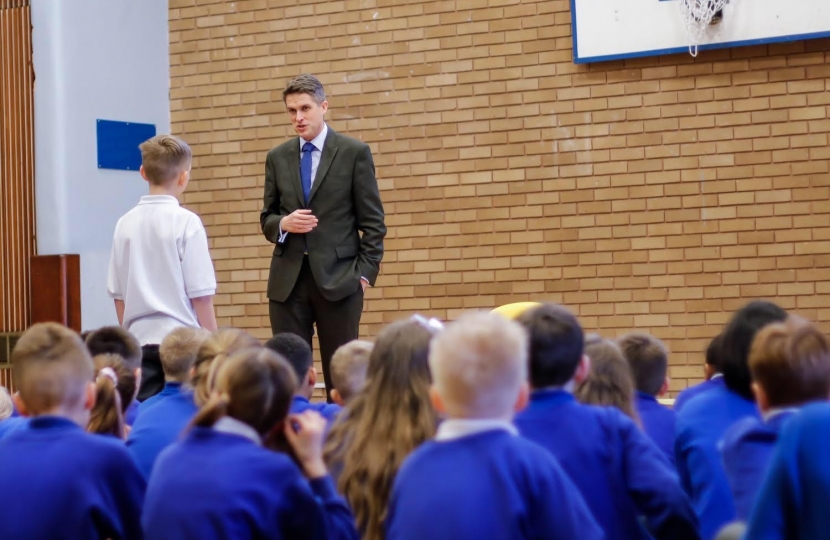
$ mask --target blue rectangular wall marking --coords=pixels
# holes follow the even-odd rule
[[[137,171],[141,164],[141,156],[138,146],[143,142],[156,135],[156,126],[151,124],[97,119],[97,150],[98,168]]]

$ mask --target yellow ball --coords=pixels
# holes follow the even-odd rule
[[[539,302],[517,302],[515,303],[503,305],[492,310],[493,313],[496,313],[501,315],[508,319],[514,320],[527,311],[541,305]]]

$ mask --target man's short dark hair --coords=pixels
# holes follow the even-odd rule
[[[754,399],[751,387],[751,375],[748,363],[748,356],[752,342],[757,332],[770,323],[784,321],[787,317],[787,312],[772,302],[757,300],[749,303],[735,313],[723,332],[721,349],[722,369],[725,384],[729,389],[750,400]]]
[[[283,97],[284,103],[288,95],[297,94],[306,94],[311,96],[318,105],[322,104],[326,99],[324,88],[321,82],[315,76],[308,74],[302,74],[289,82],[283,92]]]
[[[633,375],[636,388],[639,391],[655,397],[660,393],[666,378],[668,367],[668,352],[662,341],[648,334],[640,332],[634,332],[625,335],[618,339],[617,343],[630,367]]]
[[[560,305],[547,303],[527,311],[518,317],[517,321],[525,328],[529,336],[529,375],[530,385],[535,389],[554,386],[562,386],[572,379],[582,357],[584,348],[584,333],[576,317]]]
[[[275,335],[265,343],[265,347],[275,352],[285,358],[292,367],[300,383],[305,380],[308,370],[313,366],[313,359],[311,347],[304,339],[294,333],[279,333]]]
[[[133,370],[141,367],[142,355],[142,351],[141,346],[136,338],[129,332],[125,329],[119,326],[106,326],[99,329],[89,332],[85,339],[85,343],[92,357],[104,354],[114,354],[120,356],[123,360],[126,367]]]

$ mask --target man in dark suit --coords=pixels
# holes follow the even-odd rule
[[[271,150],[267,155],[263,209],[260,218],[263,235],[275,244],[268,282],[269,314],[273,333],[290,332],[301,336],[311,345],[314,323],[317,327],[327,395],[332,388],[329,367],[331,357],[339,346],[357,338],[365,288],[374,285],[383,253],[383,240],[386,230],[371,152],[365,143],[339,134],[328,128],[324,120],[328,105],[322,84],[312,75],[301,75],[290,82],[282,94],[293,126],[298,136]]]

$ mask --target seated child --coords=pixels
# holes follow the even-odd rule
[[[703,393],[714,387],[723,387],[725,383],[720,369],[720,351],[722,339],[722,335],[719,335],[712,339],[707,348],[705,355],[704,375],[705,379],[703,382],[687,388],[680,392],[675,401],[672,407],[676,414],[682,409],[689,400],[701,393]]]
[[[122,358],[125,366],[134,372],[134,378],[136,382],[136,388],[141,386],[141,378],[142,350],[137,339],[131,333],[119,326],[108,326],[86,333],[85,342],[93,358],[101,354],[116,354]],[[135,398],[138,393],[137,389],[132,396],[122,394],[122,399],[121,403],[124,414],[125,423],[129,426],[133,424],[138,413],[139,402]]]
[[[580,403],[595,405],[614,406],[640,426],[640,419],[635,409],[635,391],[633,377],[630,367],[623,356],[617,344],[610,340],[605,339],[595,334],[586,335],[584,354],[590,359],[590,369],[587,378],[578,385],[575,394]]]
[[[15,382],[19,390],[17,405],[22,414],[31,417],[28,428],[17,431],[0,441],[0,486],[12,490],[0,505],[0,539],[46,540],[90,538],[140,539],[140,514],[146,485],[122,442],[109,437],[94,436],[84,431],[95,399],[94,366],[88,351],[76,333],[56,323],[33,324],[21,337],[12,353]]]
[[[122,405],[125,399],[130,399],[135,395],[137,388],[137,383],[134,372],[125,366],[122,357],[116,354],[100,354],[93,357],[95,369],[96,398],[94,407],[91,411],[87,432],[108,435],[124,440],[129,432],[129,426],[125,425],[124,413]]]
[[[179,327],[168,334],[162,341],[160,347],[160,356],[166,382],[163,391],[141,403],[140,413],[127,440],[127,447],[138,465],[139,469],[145,477],[149,477],[154,463],[162,450],[177,440],[198,409],[194,401],[193,391],[187,384],[190,379],[190,373],[199,350],[205,340],[210,334],[204,330],[188,327]]]
[[[193,367],[191,382],[194,393],[194,401],[198,407],[202,407],[209,401],[215,379],[215,375],[222,363],[235,353],[246,348],[257,348],[262,346],[259,340],[242,330],[233,328],[223,328],[215,331],[205,340],[199,349]]]
[[[435,440],[426,442],[405,460],[395,480],[388,511],[385,539],[390,540],[522,539],[583,540],[604,538],[577,489],[556,461],[542,448],[520,437],[511,422],[514,412],[524,406],[527,400],[527,338],[519,325],[496,314],[475,313],[463,316],[434,338],[429,358],[434,384],[431,394],[436,409],[447,417],[439,426]]]
[[[330,393],[333,401],[342,408],[356,395],[362,390],[366,382],[366,373],[373,347],[371,342],[360,340],[353,340],[337,349],[331,359],[330,369],[333,388]]]
[[[746,521],[759,491],[782,426],[797,411],[798,407],[809,401],[826,400],[830,397],[830,342],[814,325],[798,317],[790,316],[785,323],[770,324],[758,333],[753,342],[749,357],[749,366],[753,379],[752,386],[763,420],[749,416],[730,427],[726,434],[721,448],[725,470],[733,493],[738,521]]]
[[[826,507],[830,496],[830,404],[818,403],[805,406],[785,424],[782,430],[759,494],[751,513],[745,538],[749,540],[825,540],[830,529],[830,513]],[[824,349],[822,356],[827,356],[828,350]]]
[[[689,401],[677,415],[675,443],[675,452],[677,471],[685,490],[689,494],[700,522],[701,534],[704,540],[711,540],[723,526],[735,520],[736,514],[734,502],[719,450],[719,446],[729,427],[744,418],[760,416],[752,395],[751,378],[747,360],[750,347],[755,334],[768,324],[786,319],[787,313],[775,304],[765,301],[752,301],[735,313],[723,332],[721,352],[724,386],[711,388]]]
[[[674,465],[674,439],[676,419],[676,413],[658,402],[657,398],[666,394],[669,388],[668,367],[668,352],[662,341],[646,333],[635,332],[622,336],[617,342],[633,373],[636,389],[636,408],[644,430],[661,450],[670,462]]]
[[[609,540],[629,540],[649,538],[649,533],[657,540],[698,539],[697,521],[689,501],[678,481],[676,474],[663,454],[632,420],[615,408],[579,404],[572,394],[575,385],[585,379],[589,371],[590,359],[583,354],[583,331],[577,319],[562,306],[545,304],[520,315],[518,322],[528,331],[531,396],[529,406],[517,415],[515,422],[522,435],[548,449],[575,483]],[[643,530],[640,515],[648,531]]]
[[[322,539],[358,539],[352,515],[344,500],[338,496],[322,458],[322,445],[326,421],[313,411],[287,417],[291,398],[297,383],[291,367],[270,350],[258,348],[240,351],[222,364],[216,377],[215,393],[193,420],[192,428],[181,441],[173,444],[161,453],[150,477],[142,523],[145,538],[195,539],[204,540],[239,538]],[[285,454],[269,449],[277,436],[288,440],[302,470]]]
[[[25,426],[26,424],[26,419],[19,416],[13,416],[14,408],[13,400],[8,391],[5,387],[0,386],[0,440],[12,432]]]
[[[294,370],[299,383],[292,400],[291,413],[296,414],[310,409],[318,412],[330,422],[334,420],[341,409],[340,405],[323,403],[310,403],[317,379],[317,373],[313,363],[312,349],[304,339],[292,333],[280,333],[275,335],[265,343],[265,347],[275,352],[287,360]]]
[[[393,483],[403,460],[415,449],[435,434],[437,418],[429,396],[431,381],[428,359],[429,346],[434,335],[439,331],[438,326],[418,315],[386,325],[378,334],[369,361],[366,384],[362,391],[353,397],[332,425],[326,441],[324,457],[337,482],[339,492],[343,494],[355,515],[357,526],[363,540],[378,540],[384,537],[385,520]]]

